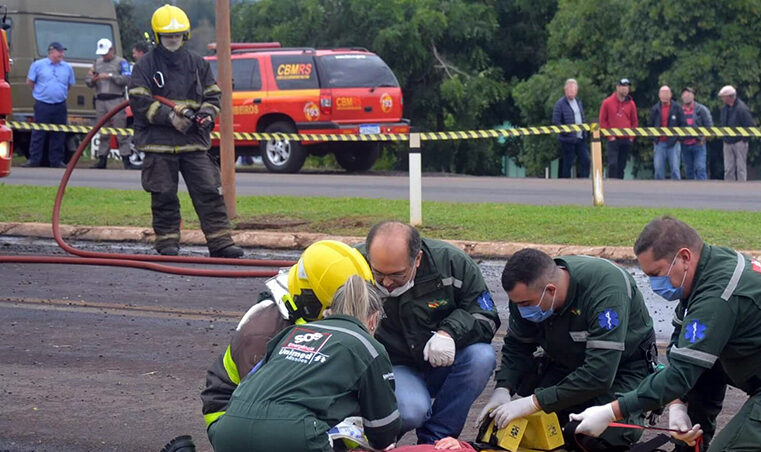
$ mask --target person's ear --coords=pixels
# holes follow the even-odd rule
[[[421,262],[423,254],[423,252],[421,249],[418,253],[418,254],[415,259],[415,268],[418,268]]]

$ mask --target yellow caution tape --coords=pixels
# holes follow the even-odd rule
[[[652,127],[600,129],[597,123],[573,125],[524,127],[508,129],[489,129],[462,131],[420,132],[420,140],[425,141],[432,141],[486,139],[505,137],[532,136],[574,132],[600,130],[601,136],[672,137],[688,137],[697,135],[707,137],[750,137],[761,138],[761,127],[702,127],[658,128]],[[243,133],[237,132],[232,134],[235,140],[256,141],[274,140],[352,142],[395,141],[409,141],[409,134],[325,134],[295,133]],[[9,121],[6,124],[13,130],[38,130],[59,132],[88,133],[93,127],[85,126],[65,125]],[[101,132],[107,135],[133,135],[133,130],[128,128],[102,127]],[[211,137],[219,140],[219,132],[211,132]]]

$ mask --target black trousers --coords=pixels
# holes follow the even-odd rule
[[[179,245],[181,216],[180,211],[180,203],[177,195],[179,176],[180,172],[187,187],[210,251],[219,250],[234,244],[230,234],[231,228],[222,194],[220,170],[204,150],[191,152],[172,154],[146,152],[142,169],[142,187],[151,194],[151,205],[153,217],[153,228],[156,235],[155,245],[156,249]]]
[[[607,177],[611,178],[624,179],[624,172],[630,151],[631,151],[633,144],[629,139],[616,139],[612,141],[607,141],[606,152],[607,164],[608,168]]]

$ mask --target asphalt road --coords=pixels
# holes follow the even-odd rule
[[[498,202],[543,205],[592,205],[591,180],[573,180],[433,175],[425,175],[422,180],[423,200],[462,202]],[[728,210],[761,210],[761,181],[734,183],[719,181],[695,181],[605,180],[604,185],[604,197],[607,206],[628,206],[684,208],[706,208]],[[236,190],[238,195],[275,195],[298,196],[355,197],[386,199],[409,199],[409,184],[407,174],[370,173],[362,175],[304,172],[297,174],[274,174],[263,172],[239,171],[236,175]],[[73,174],[69,185],[76,186],[140,190],[140,172],[114,169],[102,170],[78,169]],[[0,180],[0,184],[57,186],[63,173],[60,169],[14,167],[10,176]]]

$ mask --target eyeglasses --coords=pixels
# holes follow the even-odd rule
[[[409,278],[409,274],[412,267],[411,265],[409,269],[399,272],[388,274],[380,272],[374,269],[370,269],[376,282],[381,282],[386,279],[388,279],[398,284],[402,284],[406,283]]]

